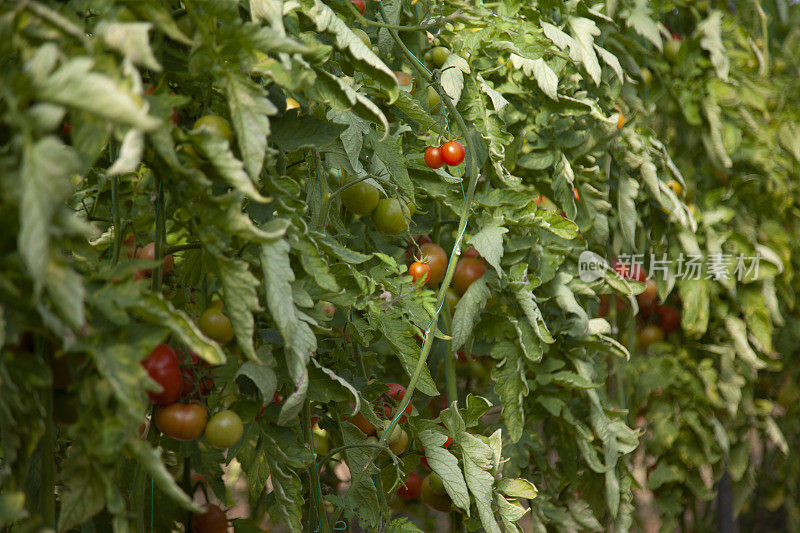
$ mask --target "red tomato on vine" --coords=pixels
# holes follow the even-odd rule
[[[426,164],[429,168],[436,169],[443,167],[444,162],[441,149],[438,147],[430,146],[425,149],[424,156],[424,160]]]
[[[228,529],[228,521],[224,511],[219,506],[211,504],[207,506],[205,512],[201,514],[192,514],[191,524],[192,533],[227,533]]]
[[[413,263],[409,267],[408,272],[411,276],[414,283],[421,279],[426,282],[429,278],[430,274],[430,268],[428,264],[418,261]]]
[[[457,292],[462,296],[464,295],[471,284],[478,279],[487,271],[487,267],[485,263],[479,259],[468,257],[461,258],[456,266],[453,278],[453,285]]]
[[[194,440],[203,434],[207,424],[208,416],[207,409],[202,405],[195,403],[186,404],[177,402],[164,406],[158,407],[155,413],[154,418],[155,425],[164,434],[177,440],[186,441]]]
[[[149,356],[141,363],[147,372],[149,376],[161,386],[162,391],[157,393],[149,392],[150,401],[158,405],[166,405],[175,402],[180,396],[183,386],[183,377],[180,370],[176,353],[169,345],[162,343],[155,347]]]
[[[443,161],[450,166],[456,166],[463,162],[465,155],[465,148],[460,142],[453,140],[445,143],[440,148]]]

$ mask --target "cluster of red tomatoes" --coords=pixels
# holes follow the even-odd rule
[[[445,164],[452,166],[457,166],[462,163],[465,157],[465,148],[460,142],[453,140],[446,142],[439,147],[429,146],[425,149],[424,156],[424,161],[429,168],[436,169],[440,168]]]
[[[637,295],[639,310],[637,317],[639,324],[637,340],[637,347],[644,349],[654,343],[663,341],[666,335],[680,328],[681,315],[677,307],[669,304],[659,304],[656,283],[652,278],[648,278],[644,268],[639,265],[632,266],[614,260],[611,267],[623,278],[645,283],[645,290]],[[610,300],[609,295],[600,295],[599,316],[607,316]],[[616,297],[617,310],[621,310],[628,306],[624,299]]]

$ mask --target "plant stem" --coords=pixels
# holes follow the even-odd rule
[[[374,176],[368,175],[362,177],[355,180],[350,181],[346,183],[339,188],[329,194],[329,199],[332,199],[343,191],[352,186],[368,179],[372,178]]]
[[[199,249],[202,247],[201,243],[185,243],[187,244],[175,245],[165,247],[164,256],[182,251],[190,250],[195,249]]]
[[[435,88],[453,116],[463,133],[466,144],[466,170],[465,175],[470,177],[469,184],[458,228],[458,235],[452,251],[445,276],[440,287],[436,306],[437,310],[428,328],[417,365],[413,373],[404,397],[402,401],[393,414],[392,420],[380,438],[378,444],[382,444],[391,433],[402,413],[410,403],[418,381],[425,366],[434,338],[432,330],[436,328],[440,312],[453,276],[456,264],[455,257],[460,254],[460,244],[468,221],[470,209],[474,196],[478,175],[474,160],[475,150],[465,123],[449,96],[442,89],[440,83],[435,83]],[[432,77],[425,66],[410,52],[400,38],[396,30],[390,28],[389,31],[395,42],[415,68],[426,81],[430,81]],[[346,493],[345,498],[349,495],[353,488],[358,486],[366,471],[365,469],[357,473]],[[341,515],[343,508],[339,507],[332,518],[335,524]],[[375,461],[376,453],[370,459],[369,464]],[[385,21],[385,16],[381,7],[381,13]]]
[[[112,216],[114,232],[114,238],[112,250],[111,261],[112,266],[117,264],[119,260],[122,245],[123,231],[121,220],[121,216],[119,204],[118,176],[112,176],[111,180],[112,190]]]
[[[311,497],[311,510],[309,514],[309,521],[316,514],[320,530],[324,533],[328,533],[330,530],[324,505],[319,478],[318,464],[315,460],[308,468],[309,482],[309,490]],[[306,397],[302,413],[302,421],[304,438],[313,454],[314,448],[313,434],[311,426],[311,401]],[[312,531],[316,531],[315,527]]]
[[[154,258],[158,264],[152,270],[151,288],[153,292],[160,292],[162,283],[163,247],[165,236],[165,204],[163,184],[159,178],[155,177],[154,182],[157,194],[155,221],[156,222],[154,243],[155,247],[154,252]]]
[[[41,399],[45,412],[45,424],[44,433],[40,442],[41,473],[40,502],[41,515],[45,524],[54,528],[56,527],[55,501],[55,436],[53,414],[53,391],[52,386],[47,386],[42,389]],[[47,341],[42,337],[38,337],[38,351],[47,366],[51,367],[52,354],[47,348]]]
[[[189,457],[185,455],[183,469],[182,484],[184,492],[192,498],[191,473],[191,462]],[[187,511],[184,523],[184,531],[188,532],[192,530],[191,525],[192,512]]]
[[[448,402],[448,406],[454,402],[458,402],[458,392],[456,378],[456,357],[454,353],[452,339],[446,340],[445,373]],[[442,316],[444,324],[444,330],[448,335],[452,335],[452,317],[448,302],[445,298],[444,307],[444,312]]]

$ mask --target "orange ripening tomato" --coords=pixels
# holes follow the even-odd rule
[[[430,275],[430,269],[429,264],[417,261],[413,263],[409,266],[408,273],[412,276],[412,281],[416,283],[421,277],[423,281],[427,281]]]

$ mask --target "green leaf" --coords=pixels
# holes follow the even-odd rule
[[[617,193],[617,207],[621,232],[623,237],[630,248],[635,249],[636,226],[639,218],[636,203],[636,199],[639,189],[639,185],[637,181],[632,178],[625,176],[620,176],[618,181],[619,187]]]
[[[316,70],[318,82],[308,89],[311,97],[328,104],[334,109],[340,111],[347,111],[352,110],[360,117],[370,122],[379,122],[387,135],[389,128],[388,121],[382,110],[378,107],[367,97],[354,89],[340,78],[323,70]]]
[[[211,163],[218,174],[235,189],[247,197],[258,202],[267,202],[268,200],[259,193],[254,183],[244,170],[242,162],[235,158],[227,141],[203,131],[189,135],[191,140],[200,151]]]
[[[85,323],[84,301],[85,293],[82,277],[71,269],[52,259],[48,265],[45,283],[48,292],[61,318],[71,327],[76,330],[82,327]]]
[[[254,181],[258,179],[262,167],[267,145],[267,137],[270,133],[270,126],[268,115],[276,114],[277,110],[273,104],[266,98],[264,89],[242,75],[229,73],[225,79],[225,87],[228,97],[228,103],[233,126],[236,133],[237,141],[247,172]]]
[[[51,255],[50,246],[50,224],[58,209],[69,195],[71,188],[69,176],[80,167],[80,162],[73,151],[59,142],[56,137],[46,137],[33,144],[25,143],[20,171],[20,227],[17,239],[19,250],[38,289],[46,280]]]
[[[538,493],[537,489],[530,481],[521,478],[517,479],[512,479],[504,478],[499,481],[497,488],[506,495],[510,497],[517,498],[533,499],[537,497]]]
[[[423,430],[417,435],[431,469],[440,477],[444,486],[454,505],[466,511],[467,516],[469,516],[470,500],[467,486],[456,457],[443,446],[447,439],[445,435],[437,431]]]
[[[250,380],[258,389],[261,395],[263,404],[267,406],[273,399],[277,384],[277,378],[275,372],[271,367],[251,361],[245,361],[239,368],[234,375],[234,380],[236,380],[241,376]]]
[[[282,149],[289,152],[297,150],[311,148],[321,151],[332,144],[342,133],[346,128],[346,126],[316,119],[302,115],[298,116],[291,113],[285,113],[282,117],[272,120],[273,132],[269,139]]]
[[[290,377],[297,388],[293,394],[285,400],[278,420],[279,424],[286,424],[294,421],[302,408],[308,387],[308,377],[307,366],[312,352],[316,347],[316,338],[309,326],[298,318],[293,301],[291,283],[296,279],[289,258],[290,246],[284,239],[261,245],[261,260],[267,304],[284,342],[284,352]]]
[[[569,18],[569,25],[572,31],[573,40],[570,46],[570,55],[573,60],[581,59],[580,60],[589,74],[595,85],[599,85],[602,73],[602,71],[593,47],[594,43],[594,37],[600,35],[600,31],[593,20],[581,17]]]
[[[708,282],[704,280],[683,279],[677,283],[683,304],[681,316],[681,326],[682,330],[692,337],[698,338],[707,330],[709,318],[709,310],[710,300]]]
[[[117,51],[134,63],[151,70],[161,72],[162,68],[154,55],[150,45],[149,31],[153,25],[148,22],[107,22],[103,21],[95,27],[95,32],[109,48]]]
[[[260,310],[256,289],[260,283],[249,270],[248,264],[241,260],[230,258],[217,254],[214,258],[217,273],[222,283],[225,308],[226,313],[231,321],[237,342],[246,356],[252,360],[257,360],[253,342],[254,325],[253,312]]]
[[[503,255],[503,235],[508,233],[508,229],[504,227],[490,223],[482,227],[479,232],[469,239],[468,243],[473,245],[484,259],[496,270],[498,277],[502,277],[503,273],[500,261]]]
[[[491,293],[486,285],[485,277],[481,277],[471,284],[467,291],[460,300],[456,306],[452,321],[453,351],[459,350],[467,341],[472,334],[476,320],[481,311],[485,308],[486,302],[491,296]]]
[[[495,382],[495,391],[500,398],[503,408],[503,418],[505,422],[512,442],[517,442],[522,436],[525,420],[524,398],[530,393],[525,377],[526,373],[525,363],[519,349],[511,343],[505,341],[495,346],[495,350],[504,345],[509,348],[503,351],[507,355],[492,371],[492,377]]]
[[[744,321],[737,317],[729,316],[725,318],[725,328],[731,336],[738,356],[747,364],[755,370],[767,367],[765,362],[759,359],[757,355],[748,342],[747,329]]]
[[[333,10],[319,0],[314,0],[313,7],[307,10],[307,14],[315,23],[318,31],[324,31],[333,35],[336,46],[342,50],[347,50],[359,71],[369,75],[373,79],[379,83],[384,92],[388,96],[390,105],[397,98],[399,87],[394,73],[374,53],[371,49],[364,45],[358,36],[354,34],[345,22],[339,18]],[[306,4],[311,5],[306,0]]]
[[[200,513],[204,510],[188,496],[183,491],[162,462],[158,452],[151,447],[147,442],[140,439],[131,439],[125,445],[126,452],[133,456],[155,482],[159,489],[163,493],[182,508],[193,513]]]
[[[491,472],[493,456],[493,452],[490,447],[474,435],[464,432],[458,436],[458,442],[461,448],[463,457],[465,479],[468,487],[473,496],[482,525],[488,533],[502,533],[495,519],[491,503],[493,498],[492,489],[494,478]]]
[[[82,110],[115,122],[147,131],[154,130],[160,125],[161,121],[147,114],[146,110],[134,100],[133,96],[124,90],[112,79],[92,70],[95,61],[87,57],[75,57],[51,73],[47,72],[43,77],[35,76],[32,80],[36,92],[36,96],[42,100]],[[38,53],[49,47],[55,47],[54,43],[42,46]]]
[[[327,264],[319,254],[315,244],[302,237],[292,241],[292,247],[299,252],[300,260],[305,271],[312,276],[319,287],[335,294],[341,290],[332,274],[331,274]]]
[[[354,476],[358,473],[366,470],[367,475],[363,475],[359,484],[353,490],[355,498],[358,503],[359,518],[366,523],[374,526],[380,518],[380,508],[377,496],[377,491],[372,479],[372,474],[380,473],[378,469],[371,461],[376,455],[376,449],[372,447],[363,447],[355,446],[345,450],[347,465]],[[343,422],[342,427],[342,437],[344,446],[364,444],[364,436],[359,429],[349,422]]]
[[[548,97],[554,100],[558,100],[558,96],[557,92],[558,86],[558,77],[544,60],[540,57],[535,59],[531,59],[512,53],[509,58],[514,68],[523,70],[526,76],[533,76],[536,80],[539,87]]]
[[[711,62],[714,67],[719,78],[724,81],[728,82],[729,62],[722,39],[722,13],[717,10],[712,10],[708,16],[697,24],[697,32],[702,36],[700,40],[700,46],[704,49],[709,52]]]
[[[13,492],[9,490],[5,493],[0,495],[0,527],[6,527],[17,521],[25,519],[28,515],[25,505],[25,494],[22,492]]]
[[[60,507],[58,517],[58,531],[67,531],[84,522],[104,509],[106,502],[104,488],[110,481],[106,472],[91,463],[88,458],[79,459],[73,455],[79,452],[75,451],[66,458],[69,462],[66,471],[61,474],[66,477],[67,487],[59,496]],[[167,473],[167,476],[172,483],[185,504],[190,505],[192,504]],[[156,456],[157,465],[166,474],[166,470]]]
[[[370,131],[366,137],[374,151],[374,156],[383,163],[392,180],[405,194],[409,198],[414,198],[414,185],[409,176],[406,158],[402,152],[402,142],[399,136],[382,139],[374,131]]]
[[[461,92],[464,87],[464,74],[470,74],[470,69],[468,63],[461,57],[454,53],[450,53],[447,58],[441,69],[440,81],[442,88],[448,96],[452,99],[454,104],[458,103],[461,96]]]
[[[555,342],[546,325],[541,312],[530,289],[529,281],[525,278],[518,278],[511,280],[510,285],[514,291],[518,302],[530,324],[533,328],[539,338],[544,342],[548,344]]]
[[[369,322],[381,332],[393,348],[403,367],[409,377],[413,375],[420,359],[420,348],[413,339],[414,332],[407,320],[371,312],[367,315]],[[439,394],[427,365],[425,365],[420,376],[417,387],[420,392],[429,396],[438,396]]]
[[[623,13],[623,17],[625,17],[627,26],[633,28],[635,32],[651,42],[661,52],[663,48],[662,39],[657,25],[653,19],[652,15],[652,11],[647,0],[636,0],[635,6]]]

